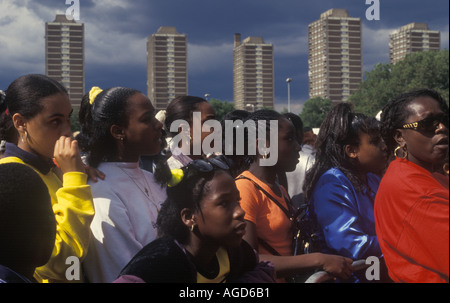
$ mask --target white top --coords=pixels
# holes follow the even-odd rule
[[[91,235],[90,244],[87,255],[83,262],[83,268],[90,283],[108,283],[114,281],[125,266],[138,251],[157,237],[156,222],[159,209],[166,198],[166,189],[157,184],[151,172],[140,169],[137,162],[133,163],[106,162],[100,164],[98,169],[106,175],[105,180],[100,180],[96,183],[89,181],[94,201],[95,215],[91,225]]]
[[[306,202],[303,197],[303,187],[305,179],[306,171],[312,167],[316,158],[311,154],[302,150],[299,154],[300,154],[299,159],[299,163],[297,163],[295,170],[291,172],[287,172],[286,175],[288,187],[288,192],[291,199],[294,205],[294,206],[298,207]]]

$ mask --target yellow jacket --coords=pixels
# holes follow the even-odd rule
[[[93,200],[90,187],[87,183],[87,175],[80,172],[70,172],[63,175],[63,183],[52,171],[44,175],[32,166],[25,163],[20,158],[14,157],[7,157],[0,160],[0,164],[5,163],[20,163],[28,166],[34,169],[40,176],[47,186],[51,197],[52,206],[56,221],[56,234],[55,245],[48,263],[43,266],[36,268],[34,276],[38,282],[81,282],[83,275],[81,269],[81,263],[87,252],[90,235],[90,224],[94,215],[94,211]],[[70,281],[66,278],[66,272],[75,263],[67,262],[68,257],[74,257],[78,258],[80,280],[75,279]]]

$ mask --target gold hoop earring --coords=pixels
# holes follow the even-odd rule
[[[408,154],[406,147],[403,147],[403,148],[400,146],[398,146],[394,151],[394,156],[397,158],[406,159]],[[404,153],[404,156],[403,157],[399,157],[398,154],[399,149],[402,149]]]
[[[190,231],[193,232],[195,228],[195,224],[192,224],[190,227]]]

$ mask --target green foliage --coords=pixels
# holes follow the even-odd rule
[[[209,102],[211,106],[215,109],[216,115],[216,120],[221,121],[222,119],[225,115],[226,114],[234,110],[234,105],[232,102],[222,101],[221,100],[212,98]]]
[[[319,97],[314,98],[310,99],[305,102],[300,116],[303,122],[304,126],[308,126],[314,128],[320,127],[321,123],[332,107],[332,103],[330,99]]]
[[[449,96],[449,50],[443,50],[438,52],[434,51],[412,53],[394,65],[390,64],[377,64],[372,71],[365,73],[365,79],[361,84],[359,90],[354,92],[349,99],[355,106],[355,112],[363,113],[367,115],[374,116],[392,99],[401,94],[415,89],[428,88],[438,91],[448,102]]]
[[[75,108],[74,107],[72,114],[70,118],[71,125],[71,129],[72,133],[76,132],[81,130],[81,126],[80,126],[78,114],[79,110]]]

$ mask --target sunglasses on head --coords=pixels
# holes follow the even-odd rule
[[[402,129],[406,129],[421,130],[427,132],[433,132],[438,128],[441,123],[448,128],[449,126],[449,119],[448,115],[443,114],[441,115],[428,117],[419,121],[414,122],[405,124],[402,127]]]
[[[230,168],[228,162],[225,157],[221,156],[218,156],[218,157],[206,159],[202,159],[194,160],[187,165],[188,168],[193,168],[201,172],[209,172],[213,171],[215,167],[221,169],[225,170],[229,170]]]

